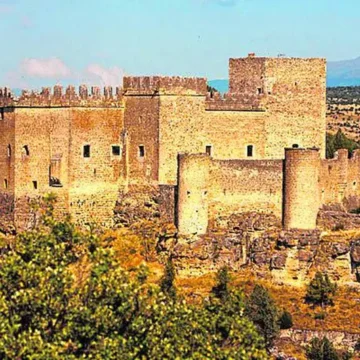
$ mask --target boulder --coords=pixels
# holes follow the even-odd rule
[[[354,263],[360,263],[360,240],[357,240],[351,244],[351,258]]]
[[[283,269],[285,266],[287,257],[286,253],[278,253],[274,255],[273,255],[271,259],[271,263],[270,268],[273,269]]]

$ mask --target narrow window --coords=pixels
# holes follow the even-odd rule
[[[0,119],[3,120],[4,120],[4,108],[1,108],[0,111]]]
[[[211,145],[207,145],[206,148],[206,154],[210,156],[212,155],[212,146]]]
[[[252,157],[253,155],[253,145],[248,145],[247,148],[247,157]]]
[[[83,150],[83,157],[86,158],[90,158],[90,145],[84,145]]]
[[[114,145],[112,147],[112,155],[115,156],[120,156],[121,154],[121,150],[120,146]]]
[[[143,145],[140,145],[139,148],[139,157],[144,157],[145,155],[145,149]]]
[[[4,188],[7,189],[8,187],[8,180],[6,179],[4,179]]]
[[[7,147],[7,155],[10,159],[11,155],[11,147],[10,143]]]
[[[257,88],[257,91],[258,95],[262,94],[263,93],[263,89],[261,88]]]
[[[23,154],[27,156],[31,155],[30,154],[29,148],[28,145],[24,145],[23,148]]]
[[[294,144],[293,143],[292,148],[299,148],[299,145],[298,144]]]
[[[34,190],[37,190],[38,188],[38,182],[36,181],[32,181]]]

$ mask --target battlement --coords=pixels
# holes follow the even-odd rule
[[[207,82],[206,78],[187,77],[171,76],[173,77],[163,76],[144,76],[140,77],[134,76],[128,76],[123,78],[124,95],[155,95],[159,94],[170,95],[206,95],[207,91]]]
[[[265,111],[261,106],[261,98],[264,96],[261,94],[247,94],[249,93],[241,94],[234,94],[228,93],[222,94],[218,92],[208,93],[206,98],[206,102],[205,106],[207,111]]]
[[[103,88],[102,92],[99,86],[94,86],[89,89],[86,85],[80,85],[77,93],[74,86],[70,85],[63,92],[63,87],[60,85],[55,85],[52,92],[50,87],[43,87],[40,92],[35,91],[23,90],[21,95],[17,98],[13,97],[10,91],[6,88],[2,89],[0,87],[0,106],[29,107],[118,107],[122,106],[122,89],[118,87],[114,89],[108,86]]]

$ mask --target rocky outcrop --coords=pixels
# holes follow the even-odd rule
[[[353,350],[355,346],[360,339],[360,334],[356,334],[344,332],[332,331],[319,331],[313,330],[291,329],[286,330],[282,330],[279,338],[289,338],[293,341],[302,345],[306,345],[314,338],[320,338],[326,337],[333,343],[336,348],[342,349]]]
[[[319,211],[318,215],[317,224],[320,229],[325,230],[349,230],[353,229],[360,228],[360,218],[359,214],[352,214],[340,209],[334,210],[323,210]]]

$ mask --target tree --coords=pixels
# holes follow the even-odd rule
[[[176,298],[176,288],[174,284],[175,278],[175,269],[172,261],[170,257],[166,264],[164,274],[160,282],[160,287],[161,291],[162,291],[171,298],[174,299]]]
[[[228,298],[230,290],[229,289],[229,282],[231,281],[231,277],[229,273],[229,270],[227,266],[224,266],[217,272],[216,279],[217,280],[216,285],[212,288],[211,292],[217,297],[222,300],[226,300]]]
[[[293,325],[292,315],[288,311],[284,310],[279,319],[280,330],[281,329],[290,329]]]
[[[324,274],[318,271],[307,287],[306,300],[309,303],[313,304],[314,306],[319,305],[322,307],[333,304],[333,297],[336,293],[337,286],[336,283],[332,283],[330,279],[327,274],[323,275]]]
[[[247,301],[246,306],[246,313],[256,326],[260,334],[264,337],[267,348],[271,347],[280,329],[279,322],[279,312],[276,306],[274,301],[271,297],[267,289],[260,285],[256,285],[253,291]]]
[[[333,344],[325,337],[321,339],[320,339],[316,337],[310,342],[310,346],[307,348],[306,353],[307,359],[312,360],[340,360],[340,358],[337,353],[333,346]]]

